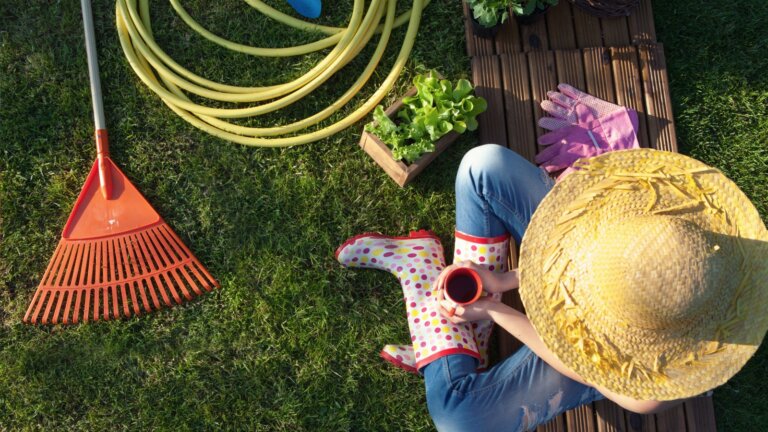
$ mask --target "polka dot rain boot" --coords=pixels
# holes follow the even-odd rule
[[[507,271],[507,267],[509,248],[509,234],[491,238],[477,237],[462,233],[457,230],[455,234],[454,262],[469,260],[492,271],[501,272]],[[472,324],[476,342],[481,355],[481,363],[478,369],[483,370],[489,368],[487,352],[488,346],[494,323],[490,321],[479,321]],[[496,298],[501,298],[501,294],[488,294]]]
[[[336,258],[342,265],[355,268],[371,268],[388,271],[398,278],[403,290],[416,370],[443,356],[454,354],[467,354],[479,359],[479,355],[471,328],[468,324],[453,324],[439,314],[435,300],[436,290],[433,284],[445,265],[442,246],[439,240],[431,231],[415,231],[407,237],[391,237],[376,233],[363,234],[349,239],[336,250]],[[382,353],[382,357],[389,353],[385,349]]]

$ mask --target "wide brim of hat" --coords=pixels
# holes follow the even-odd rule
[[[520,255],[520,295],[530,320],[543,342],[564,364],[590,383],[638,400],[671,400],[695,396],[722,384],[738,372],[756,351],[768,328],[768,269],[764,262],[768,255],[768,233],[755,207],[736,185],[719,171],[691,158],[679,154],[649,149],[637,149],[609,153],[578,162],[578,170],[556,185],[538,206],[523,238]],[[571,294],[584,288],[571,271],[571,260],[580,255],[584,231],[635,217],[656,214],[671,215],[689,220],[704,230],[732,238],[739,256],[737,268],[733,268],[734,288],[706,320],[686,333],[638,328],[620,322],[610,325],[605,316],[595,316],[589,301],[576,302]],[[635,199],[627,201],[628,193]],[[642,203],[629,206],[626,202]]]

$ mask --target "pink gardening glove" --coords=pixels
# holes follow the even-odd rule
[[[562,83],[558,85],[559,92],[547,92],[548,100],[544,100],[541,104],[542,109],[550,115],[550,117],[542,117],[539,121],[539,126],[548,130],[556,130],[571,125],[575,125],[579,123],[579,118],[575,110],[577,105],[580,104],[588,108],[594,118],[601,118],[617,111],[624,109],[624,107],[619,105],[613,104],[583,92],[567,84]]]
[[[541,136],[538,140],[538,144],[548,147],[535,156],[535,160],[540,166],[550,173],[568,168],[578,159],[596,156],[605,152],[640,147],[637,138],[638,116],[634,110],[622,108],[600,118],[596,118],[591,109],[581,103],[575,103],[574,110],[578,124],[563,127]],[[559,180],[564,176],[560,175]]]

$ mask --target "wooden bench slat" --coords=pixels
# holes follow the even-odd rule
[[[650,144],[653,148],[675,152],[677,151],[677,144],[665,60],[663,46],[659,45],[647,45],[639,47],[641,69],[645,102],[648,116],[647,120]]]
[[[506,146],[506,128],[503,104],[501,73],[497,56],[480,56],[472,58],[472,73],[476,95],[483,97],[488,102],[488,109],[478,116],[480,144],[491,143],[497,143]]]
[[[506,117],[508,138],[507,143],[509,147],[527,159],[533,161],[536,149],[535,144],[535,122],[531,102],[531,96],[527,57],[523,54],[509,54],[500,56],[504,90],[504,102]]]
[[[688,429],[688,432],[716,432],[716,424],[714,411],[713,400],[711,396],[694,398],[684,403],[684,407]]]
[[[650,146],[647,129],[646,111],[643,99],[642,86],[640,80],[638,57],[638,53],[635,47],[628,46],[611,48],[612,63],[616,94],[618,104],[635,110],[638,114],[639,124],[637,134],[640,146],[646,148]]]
[[[565,413],[567,430],[570,432],[596,432],[597,428],[595,416],[595,409],[594,404],[583,405]]]
[[[577,48],[575,32],[574,31],[571,7],[568,1],[563,1],[554,7],[546,14],[547,28],[548,32],[550,49],[565,50]]]
[[[612,73],[610,49],[601,48],[585,48],[583,51],[587,89],[585,90],[592,95],[610,102],[616,102]]]
[[[623,409],[610,400],[604,399],[594,403],[595,409],[597,428],[598,432],[622,432],[626,431],[626,426]]]
[[[636,10],[627,18],[631,42],[636,45],[641,44],[656,43],[656,35],[651,4],[651,0],[641,0],[640,4]]]

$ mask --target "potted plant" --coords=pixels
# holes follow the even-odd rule
[[[523,0],[519,4],[513,5],[512,9],[516,19],[519,24],[530,24],[536,22],[542,18],[549,8],[558,4],[558,0]]]
[[[373,115],[374,121],[366,125],[359,144],[401,187],[409,182],[465,131],[476,129],[478,125],[476,116],[488,109],[485,99],[473,95],[473,87],[465,78],[454,82],[442,79],[436,72],[432,71],[426,74],[419,74],[413,79],[414,86],[405,96],[386,110],[380,105],[375,108]]]
[[[471,12],[470,16],[472,21],[473,31],[475,35],[485,38],[493,38],[498,32],[500,27],[509,17],[510,8],[520,7],[520,0],[465,0]]]

